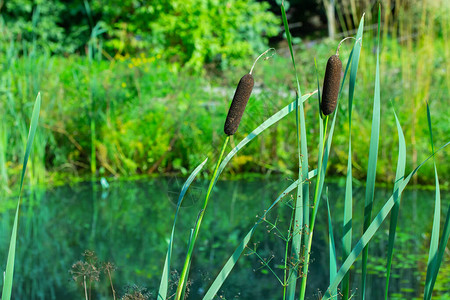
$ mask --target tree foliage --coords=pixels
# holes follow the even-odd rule
[[[263,51],[267,45],[269,37],[278,34],[280,21],[274,14],[268,11],[270,4],[253,1],[233,0],[170,0],[141,1],[137,0],[114,0],[108,1],[96,0],[75,2],[64,0],[8,0],[0,9],[3,25],[2,31],[11,39],[39,46],[53,53],[82,53],[94,27],[99,24],[106,31],[102,37],[105,42],[106,51],[111,55],[118,53],[132,55],[138,52],[159,53],[169,59],[197,70],[210,63],[226,66],[235,64],[241,57]]]

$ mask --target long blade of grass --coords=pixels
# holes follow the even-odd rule
[[[364,21],[364,14],[360,21],[359,27],[357,32],[356,39],[352,52],[351,59],[351,66],[349,84],[348,113],[349,135],[349,140],[348,144],[349,146],[347,168],[346,183],[344,203],[343,230],[342,245],[343,243],[343,255],[342,260],[345,260],[351,251],[352,237],[352,208],[353,202],[352,195],[353,191],[352,184],[352,137],[351,133],[352,123],[352,108],[354,92],[356,81],[356,77],[358,68],[361,49],[362,47],[361,42],[363,37]],[[343,299],[348,299],[350,288],[350,274],[346,274],[346,277],[344,278],[342,287]],[[350,64],[350,60],[347,66]]]
[[[193,181],[197,175],[201,170],[207,161],[207,157],[200,165],[195,168],[186,181],[183,185],[178,199],[172,230],[170,238],[166,255],[164,267],[157,299],[165,300],[167,297],[168,288],[169,284],[170,267],[172,251],[175,228],[178,215],[182,202],[187,191]]]
[[[401,194],[398,193],[398,189],[399,185],[404,178],[406,163],[406,144],[403,132],[399,121],[394,110],[394,116],[395,116],[398,134],[399,146],[399,151],[398,158],[395,181],[394,186],[394,205],[393,209],[391,213],[390,222],[389,235],[388,250],[386,272],[385,297],[386,300],[388,299],[388,292],[390,276],[393,254],[396,231],[397,224],[400,205],[401,199]]]
[[[371,219],[374,195],[375,187],[376,171],[379,143],[380,121],[380,76],[379,63],[381,19],[381,6],[380,4],[378,15],[377,51],[376,71],[373,111],[371,135],[369,153],[369,158],[367,174],[365,199],[363,232],[365,232],[371,223]],[[363,250],[362,265],[361,294],[363,300],[365,299],[366,273],[367,273],[368,245]]]
[[[391,196],[380,210],[368,228],[364,233],[340,268],[333,283],[328,287],[326,292],[324,295],[324,299],[331,298],[331,293],[330,291],[335,289],[340,283],[344,277],[363,250],[363,248],[367,245],[378,230],[383,222],[390,212],[393,207],[395,203],[394,199],[394,195]],[[450,142],[447,142],[435,152],[435,154],[430,156],[426,159],[409,174],[399,185],[398,192],[396,193],[401,194],[408,184],[411,179],[424,164],[437,153],[449,145],[450,145]]]
[[[218,274],[203,298],[203,300],[209,300],[213,299],[225,281],[239,259],[246,247],[254,233],[260,223],[264,222],[264,219],[267,215],[279,202],[282,199],[295,189],[300,184],[299,180],[296,180],[277,197],[263,215],[255,224],[245,236]],[[311,179],[317,175],[317,170],[313,170],[309,172],[307,180]]]
[[[430,286],[429,299],[431,299],[432,292],[438,275],[441,263],[442,263],[444,254],[446,250],[447,244],[449,240],[450,236],[450,205],[448,206],[446,220],[443,229],[443,233],[440,241],[439,246],[437,257],[437,263],[433,272]]]
[[[37,127],[38,123],[41,103],[41,97],[40,93],[38,93],[33,109],[30,126],[25,152],[20,182],[19,194],[17,206],[15,215],[14,222],[7,259],[7,263],[4,280],[4,283],[2,291],[2,300],[10,300],[11,296],[13,280],[16,247],[18,224],[20,205],[24,179],[25,173]]]
[[[296,109],[296,123],[297,143],[299,167],[299,184],[297,187],[297,196],[295,197],[294,208],[294,215],[292,236],[291,259],[291,265],[295,265],[289,269],[287,293],[287,300],[293,300],[295,296],[296,283],[299,276],[300,260],[300,256],[302,244],[302,236],[306,229],[308,224],[309,214],[309,183],[302,183],[302,179],[305,178],[303,171],[308,171],[307,166],[307,161],[306,136],[304,122],[305,124],[303,108],[303,104],[300,104],[300,109]]]
[[[428,300],[431,299],[432,293],[431,286],[434,274],[438,272],[437,268],[438,264],[438,253],[439,241],[440,223],[441,201],[440,197],[439,180],[436,165],[434,161],[435,179],[435,205],[433,221],[432,231],[429,249],[429,255],[427,265],[427,269],[424,294],[424,299]]]
[[[180,275],[178,286],[177,285],[176,297],[175,299],[179,300],[185,298],[181,298],[183,291],[186,287],[188,280],[187,273],[188,275],[196,240],[198,235],[207,206],[210,196],[219,176],[218,171],[219,166],[221,162],[227,145],[230,138],[230,136],[227,136],[224,141],[222,148],[213,173],[212,178],[208,187],[202,209],[199,214],[194,230],[192,238],[190,242],[184,265]]]
[[[328,192],[326,198],[327,202],[328,216],[329,238],[329,252],[330,274],[330,284],[331,284],[336,276],[337,272],[337,260],[336,251],[333,233],[332,221],[329,203],[328,198]],[[335,289],[331,291],[331,295],[336,295],[337,298],[337,286]]]
[[[434,156],[433,157],[434,168],[435,174],[435,205],[433,221],[431,237],[429,249],[429,255],[427,265],[427,269],[425,285],[424,294],[424,300],[431,299],[431,287],[432,279],[438,264],[437,257],[439,242],[440,220],[441,204],[439,184],[439,181],[436,164]],[[434,154],[434,147],[432,131],[430,110],[427,102],[427,119],[429,128],[430,142],[432,150],[432,154]]]
[[[188,242],[188,252],[190,247],[193,241],[194,229],[197,224],[199,219],[197,218],[196,224],[195,224],[194,228],[192,228],[190,232],[190,236]],[[188,283],[186,283],[183,287],[181,295],[181,299],[185,299],[186,291],[186,289],[188,285]],[[187,276],[186,278],[190,277],[189,276],[191,261],[189,261],[189,263],[186,275]]]
[[[305,238],[304,242],[305,248],[303,251],[303,256],[302,260],[304,261],[302,271],[302,276],[300,292],[300,299],[304,299],[306,291],[307,276],[308,272],[309,266],[310,251],[313,237],[314,227],[315,220],[320,202],[321,188],[323,185],[325,172],[326,168],[322,170],[323,159],[324,143],[324,139],[326,135],[326,129],[328,122],[329,116],[326,116],[324,120],[321,117],[320,112],[318,117],[319,127],[319,142],[318,165],[318,175],[316,179],[316,183],[313,202],[313,212],[310,223],[307,218],[309,218],[309,201],[305,199],[303,202],[303,207],[308,213],[308,214],[304,213],[305,222],[303,226],[305,228],[304,230]],[[309,198],[309,195],[303,195],[304,199],[306,197]],[[325,121],[325,130],[324,127],[324,122]]]
[[[284,26],[286,37],[288,44],[293,65],[296,81],[297,85],[297,89],[299,97],[301,97],[301,91],[297,73],[295,62],[293,49],[292,44],[292,40],[288,25],[288,23],[285,8],[283,2],[281,5],[281,10],[282,18]]]

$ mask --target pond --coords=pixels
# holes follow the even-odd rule
[[[84,299],[84,289],[72,280],[71,265],[82,259],[84,250],[94,251],[99,261],[113,263],[117,268],[112,274],[112,282],[119,298],[134,288],[146,289],[152,299],[156,298],[177,200],[184,179],[176,178],[159,178],[145,180],[112,182],[107,189],[98,183],[83,183],[47,189],[38,189],[24,192],[19,228],[13,292],[13,299]],[[190,273],[189,299],[200,299],[237,245],[271,203],[293,181],[285,177],[274,180],[222,181],[218,183],[210,200],[196,246]],[[392,299],[412,299],[418,297],[423,289],[434,205],[434,191],[406,189],[402,200],[390,288]],[[277,276],[282,277],[285,247],[285,243],[267,223],[261,223],[245,254],[240,259],[219,293],[222,299],[281,299],[282,287],[270,269],[262,265],[259,258],[270,260],[269,265]],[[328,232],[326,202],[321,201],[314,235],[307,293],[309,299],[319,299],[328,285]],[[172,265],[174,285],[182,267],[190,230],[194,224],[206,192],[207,181],[195,181],[186,196],[177,223]],[[366,299],[382,299],[384,295],[384,273],[389,223],[385,222],[370,246],[369,271]],[[16,197],[2,197],[0,208],[0,267],[4,271],[16,202]],[[340,252],[341,223],[343,212],[344,188],[336,184],[327,184],[338,256]],[[283,203],[277,206],[268,218],[282,233],[287,231],[292,210],[287,196]],[[354,243],[361,234],[365,189],[361,187],[354,190]],[[98,282],[93,283],[91,289],[92,299],[113,299],[109,279],[105,274],[101,274]],[[443,282],[450,275],[449,258],[447,253],[436,287],[442,295],[450,292]],[[374,213],[378,211],[391,194],[391,189],[380,188],[376,190]],[[359,283],[360,268],[358,262],[352,270],[352,291],[355,295],[353,299],[361,299]],[[446,212],[450,200],[448,191],[442,191],[442,212]]]

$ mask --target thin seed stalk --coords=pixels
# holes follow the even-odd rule
[[[307,278],[309,265],[310,256],[314,227],[316,214],[313,213],[311,216],[309,233],[306,246],[306,250],[304,253],[304,259],[305,257],[304,263],[300,294],[300,299],[305,299],[306,287]],[[314,208],[317,204],[318,196],[319,192],[320,180],[322,172],[323,155],[325,144],[327,127],[329,116],[327,115],[325,119],[325,130],[322,143],[321,156],[318,163],[318,168],[317,179],[316,183],[313,204]]]
[[[223,157],[226,147],[231,136],[227,136],[225,140],[218,160],[211,180],[208,188],[203,207],[198,217],[198,220],[195,227],[186,257],[185,263],[181,273],[178,285],[175,299],[180,300],[183,290],[183,288],[186,284],[187,280],[187,276],[194,247],[202,221],[208,202],[211,192],[216,182],[217,178],[217,173],[218,169]]]
[[[88,300],[87,288],[86,281],[86,275],[84,275],[83,278],[84,287],[85,295],[85,299]]]
[[[111,270],[107,269],[109,279],[113,295],[113,299],[116,300],[115,293],[116,295],[112,280],[110,271]]]

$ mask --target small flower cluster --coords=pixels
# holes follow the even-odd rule
[[[160,54],[148,57],[143,53],[139,53],[141,54],[137,57],[132,57],[128,54],[123,55],[119,54],[115,55],[115,59],[122,62],[129,61],[128,66],[129,69],[131,69],[144,66],[148,64],[150,64],[162,58],[162,55]]]

